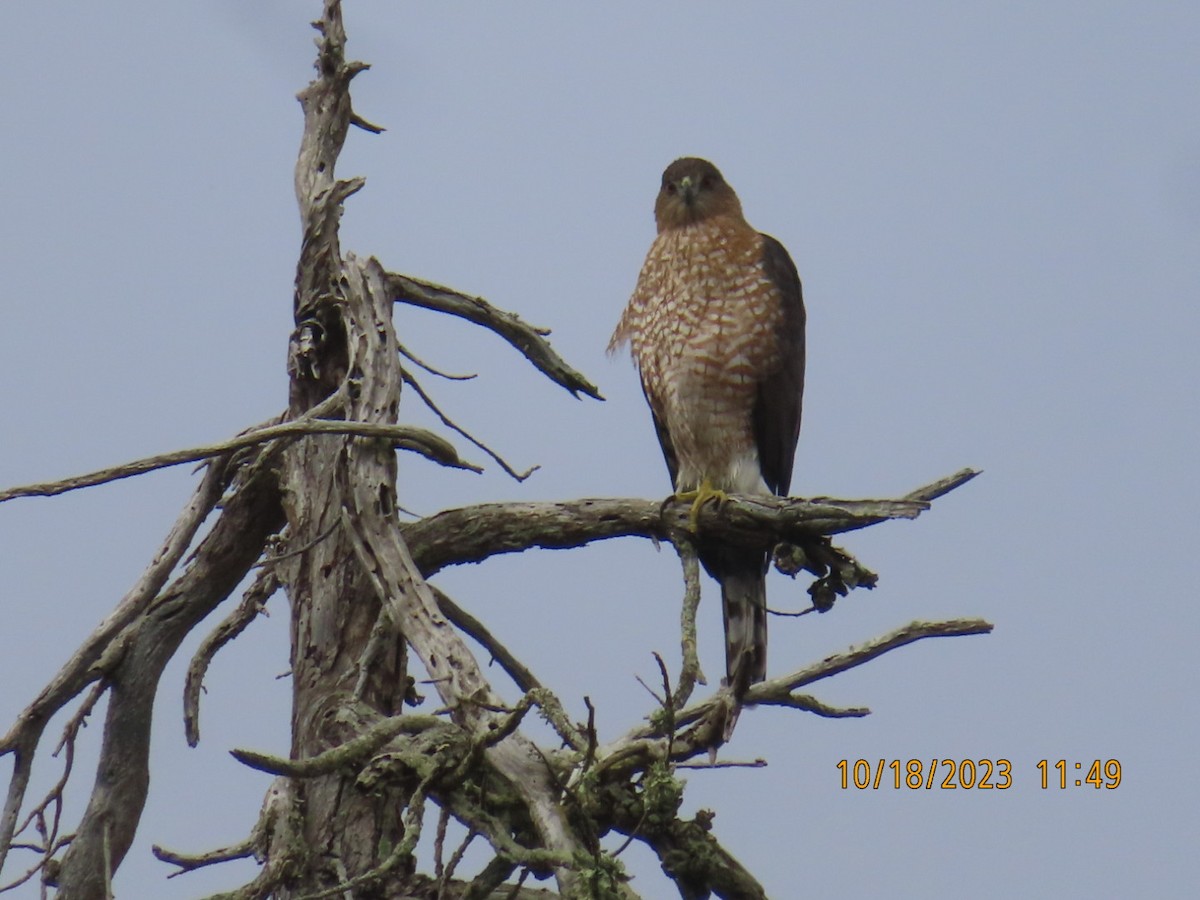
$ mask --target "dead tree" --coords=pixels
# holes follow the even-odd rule
[[[699,757],[714,761],[732,701],[722,689],[692,702],[701,675],[694,642],[699,584],[686,503],[625,499],[478,505],[400,524],[396,491],[397,449],[416,452],[444,465],[468,467],[448,440],[398,422],[402,386],[433,404],[406,366],[419,364],[400,346],[391,320],[394,303],[413,304],[456,316],[501,335],[552,381],[575,394],[599,398],[598,390],[554,353],[542,331],[480,299],[404,275],[340,250],[337,228],[344,202],[364,181],[336,179],[335,164],[350,126],[379,131],[353,111],[348,86],[365,64],[346,61],[339,0],[324,0],[315,80],[299,95],[306,123],[294,180],[304,228],[289,349],[290,394],[287,412],[232,439],[63,481],[0,491],[0,500],[58,493],[189,461],[205,461],[200,483],[157,554],[130,591],[0,737],[0,752],[14,761],[0,826],[0,864],[29,853],[7,884],[40,880],[71,900],[110,897],[112,877],[134,839],[147,794],[152,706],[164,668],[189,633],[253,573],[242,599],[198,648],[184,686],[184,719],[189,743],[197,742],[199,697],[206,668],[219,648],[239,634],[281,586],[291,609],[292,743],[288,760],[235,750],[238,760],[275,775],[258,819],[241,844],[193,856],[156,847],[158,857],[184,870],[253,855],[262,865],[256,878],[227,898],[408,897],[477,898],[548,895],[519,886],[530,876],[554,879],[558,897],[633,897],[617,853],[603,850],[600,839],[614,832],[648,844],[683,898],[766,896],[756,880],[717,842],[708,812],[683,821],[676,767]],[[672,542],[684,563],[683,664],[673,680],[663,660],[659,708],[610,745],[599,746],[593,722],[573,722],[552,690],[428,579],[444,567],[535,547],[571,548],[620,535]],[[872,587],[876,577],[828,537],[897,517],[913,517],[976,473],[966,470],[895,501],[735,498],[700,513],[698,529],[732,543],[777,547],[776,565],[791,574],[810,573],[813,610],[826,611],[853,587]],[[749,689],[743,705],[783,705],[832,717],[865,715],[867,710],[831,708],[802,691],[807,685],[921,638],[988,632],[986,621],[919,622]],[[104,694],[109,698],[95,783],[82,820],[68,830],[61,814],[79,728]],[[491,846],[491,860],[472,876],[455,873],[464,846],[444,858],[439,836],[433,874],[420,871],[413,850],[426,823],[436,820],[440,837],[451,818]],[[27,797],[31,768],[51,716],[74,706],[58,745],[66,751],[63,777],[36,803]],[[523,694],[515,706],[505,706],[465,642],[466,635],[485,647]],[[538,746],[521,729],[533,709],[554,727],[560,746]],[[438,695],[416,712],[418,679]],[[214,524],[197,544],[201,524],[219,507]]]

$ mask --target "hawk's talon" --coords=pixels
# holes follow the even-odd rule
[[[701,507],[707,502],[714,501],[718,506],[729,499],[728,494],[724,491],[713,487],[710,480],[705,479],[697,489],[675,493],[674,499],[681,501],[691,501],[691,508],[689,514],[689,523],[690,529],[693,533],[698,532],[698,524]]]

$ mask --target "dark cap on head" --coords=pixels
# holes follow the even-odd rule
[[[740,204],[734,191],[725,181],[719,170],[709,161],[694,157],[683,157],[672,162],[663,173],[661,186],[655,206],[655,216],[659,231],[690,225],[719,215],[742,217]]]

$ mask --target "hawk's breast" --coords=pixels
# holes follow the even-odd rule
[[[666,428],[680,463],[676,489],[690,489],[707,477],[718,488],[747,492],[765,490],[758,467],[752,420],[758,387],[780,363],[778,340],[782,317],[778,291],[762,266],[762,236],[745,224],[718,219],[662,232],[652,244],[630,301],[613,341],[628,339],[651,406]]]

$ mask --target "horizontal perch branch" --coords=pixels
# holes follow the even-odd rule
[[[569,502],[495,503],[448,510],[404,526],[404,538],[417,565],[427,577],[446,566],[483,560],[491,556],[533,548],[562,549],[613,537],[636,536],[665,540],[688,530],[690,503],[669,499],[665,502],[637,499],[585,499]],[[859,500],[770,498],[735,495],[719,506],[710,503],[701,509],[699,523],[703,532],[731,543],[757,544],[800,541],[817,534],[829,535],[863,528],[893,518],[914,518],[930,507],[930,500],[959,487],[978,473],[966,468],[897,500]]]

